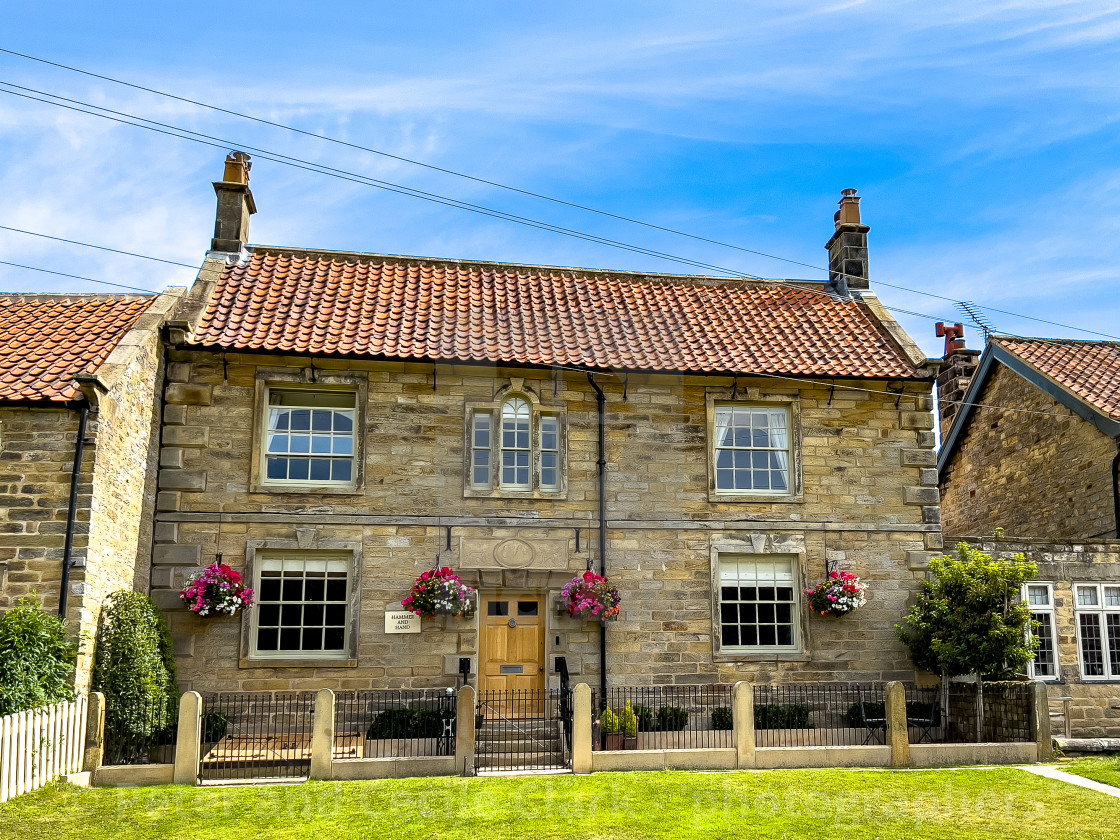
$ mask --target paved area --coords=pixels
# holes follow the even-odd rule
[[[1037,775],[1065,782],[1106,794],[1120,799],[1120,789],[1076,775],[1065,772],[1052,766],[1036,765],[1019,767],[1025,771]]]

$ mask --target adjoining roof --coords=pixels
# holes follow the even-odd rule
[[[63,403],[75,399],[81,391],[74,377],[81,373],[94,373],[137,320],[155,300],[157,296],[109,295],[0,295],[0,401],[46,401]]]
[[[880,316],[865,302],[836,300],[814,284],[796,288],[768,282],[455,261],[254,247],[240,264],[226,267],[209,298],[190,342],[193,346],[235,350],[357,356],[401,360],[571,366],[594,369],[710,373],[760,373],[830,377],[927,378],[891,335]]]
[[[1120,437],[1120,342],[1000,337],[991,339],[963,400],[961,410],[942,445],[938,458],[938,469],[943,471],[964,434],[976,402],[996,363],[1007,367],[1110,437]]]

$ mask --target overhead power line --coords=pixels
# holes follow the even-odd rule
[[[250,121],[291,132],[303,136],[361,151],[560,205],[702,242],[827,273],[828,268],[687,232],[521,188],[355,143],[298,128],[294,126],[226,108],[73,66],[17,51],[0,47],[0,52],[64,70]],[[985,305],[973,304],[987,310],[1057,327],[1115,339],[1117,336]],[[877,285],[958,304],[956,299],[934,293],[877,280]],[[922,313],[910,313],[901,309],[896,311],[928,317]]]
[[[22,234],[109,252],[196,270],[200,266],[141,254],[83,242],[7,226],[0,224],[0,229]]]
[[[159,292],[147,289],[126,285],[93,279],[88,277],[65,273],[53,270],[6,261],[0,260],[0,265],[5,265],[28,270],[51,274],[63,277],[71,278],[97,284],[132,290],[151,295],[157,295]]]

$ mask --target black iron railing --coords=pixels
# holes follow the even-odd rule
[[[606,705],[601,705],[596,691],[593,700],[593,707],[598,723],[597,731],[602,749],[682,749],[732,747],[731,685],[676,686],[632,687],[622,686],[608,689]],[[617,720],[620,732],[611,734],[603,724],[612,717]],[[626,723],[628,719],[630,723],[628,734]]]
[[[336,697],[334,759],[344,759],[439,755],[454,755],[456,743],[456,717],[457,695],[450,689],[427,690],[368,690],[338,693]]]
[[[201,777],[203,781],[306,777],[310,769],[314,700],[314,692],[268,692],[262,693],[222,692],[203,696]]]
[[[1016,681],[1012,682],[984,682],[981,690],[976,683],[949,682],[947,701],[940,685],[920,689],[907,685],[907,715],[911,742],[988,743],[1027,742],[1034,739],[1032,723],[1033,683]],[[978,715],[977,697],[983,695],[983,716]]]
[[[107,699],[105,717],[104,765],[151,764],[173,763],[176,736],[179,700],[178,696],[144,694],[132,697],[111,697]]]
[[[781,685],[757,685],[753,687],[756,743],[759,747],[826,746],[884,744],[886,723],[883,687],[877,684],[817,683],[793,683]]]

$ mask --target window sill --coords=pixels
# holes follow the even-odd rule
[[[804,497],[802,493],[792,494],[730,494],[709,490],[708,497],[710,502],[715,503],[748,504],[765,504],[800,503],[804,501]]]
[[[239,660],[239,669],[254,669],[267,667],[318,668],[358,668],[358,658],[278,658],[244,657]]]
[[[567,500],[567,490],[553,491],[529,490],[482,490],[465,488],[463,492],[463,498],[478,498],[520,500]]]
[[[804,662],[811,661],[811,654],[803,651],[774,651],[770,652],[758,651],[750,652],[720,652],[713,654],[713,662],[752,662],[767,661]]]
[[[268,484],[255,483],[250,486],[249,492],[254,493],[297,495],[305,494],[320,495],[362,495],[362,489],[356,485],[322,485],[308,484],[304,485]]]

